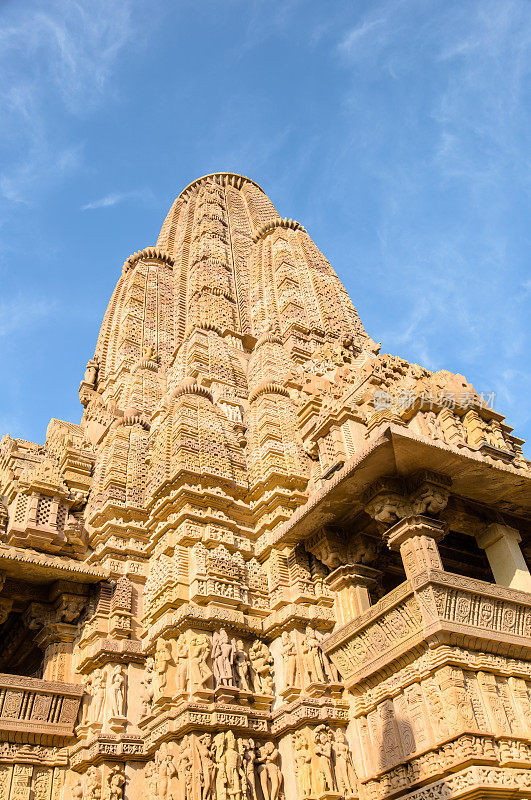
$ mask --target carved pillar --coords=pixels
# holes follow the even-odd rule
[[[478,544],[485,550],[494,578],[497,584],[519,590],[531,592],[531,575],[525,561],[519,545],[521,538],[518,531],[505,525],[492,522],[477,538]]]
[[[445,530],[444,522],[419,515],[403,519],[387,530],[384,535],[390,549],[399,551],[403,562],[407,579],[427,569],[433,569],[444,570],[438,549],[437,542],[444,536]]]
[[[360,564],[346,564],[338,567],[325,578],[325,582],[336,594],[336,601],[337,621],[339,625],[343,625],[366,611],[370,606],[369,589],[374,586],[379,575],[379,570]]]
[[[48,680],[64,681],[68,682],[72,681],[72,663],[73,643],[78,633],[77,625],[59,622],[54,622],[44,625],[35,638],[36,643],[44,652],[44,664],[43,679]]]

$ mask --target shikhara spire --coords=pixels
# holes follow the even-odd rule
[[[395,356],[381,355],[333,269],[299,222],[281,217],[257,182],[233,173],[217,173],[194,180],[174,201],[156,242],[126,258],[80,388],[83,414],[80,425],[52,419],[43,446],[5,436],[0,445],[0,739],[0,795],[1,799],[166,800],[386,800],[449,797],[497,796],[497,785],[523,798],[528,790],[531,577],[525,560],[530,530],[530,467],[512,430],[461,375],[430,371]]]

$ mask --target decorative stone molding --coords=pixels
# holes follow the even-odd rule
[[[5,735],[14,732],[32,734],[36,740],[53,737],[59,742],[65,737],[73,737],[74,725],[78,713],[84,688],[76,684],[60,683],[0,674],[0,729]]]
[[[324,640],[323,647],[336,666],[349,688],[375,671],[392,669],[396,659],[423,643],[458,645],[462,647],[480,646],[483,652],[502,653],[513,658],[530,657],[531,650],[531,594],[513,590],[438,570],[428,570],[418,574],[374,605],[368,611],[333,633]]]
[[[166,264],[172,268],[174,264],[174,259],[170,254],[157,247],[147,247],[142,250],[136,252],[127,258],[123,266],[123,272],[126,273],[134,267],[139,261],[143,260],[158,261]]]
[[[278,228],[281,228],[295,230],[300,230],[306,233],[306,229],[301,224],[294,220],[290,219],[277,217],[277,218],[266,223],[259,228],[257,230],[253,237],[253,241],[255,243],[264,238]]]

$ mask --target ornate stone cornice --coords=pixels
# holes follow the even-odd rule
[[[259,397],[264,394],[277,394],[289,398],[289,392],[287,388],[275,383],[266,381],[260,384],[253,390],[249,396],[249,403],[253,403]]]
[[[298,221],[291,219],[278,217],[259,227],[253,237],[253,241],[255,243],[264,238],[278,228],[281,228],[295,230],[299,230],[306,233],[306,229]]]
[[[123,267],[123,272],[126,273],[136,265],[141,260],[153,260],[168,264],[169,266],[173,267],[174,263],[173,257],[165,251],[157,247],[149,246],[130,255],[125,261]]]
[[[187,200],[191,193],[205,183],[213,183],[222,187],[231,186],[237,189],[241,189],[244,183],[248,183],[254,186],[263,192],[263,189],[253,180],[244,176],[235,173],[225,172],[218,172],[205,175],[195,180],[189,184],[182,190],[177,199]]]
[[[187,394],[198,396],[213,402],[213,397],[211,392],[205,387],[198,384],[195,378],[185,378],[173,391],[170,399],[175,400]]]

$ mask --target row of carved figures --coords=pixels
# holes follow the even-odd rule
[[[233,732],[229,730],[215,734],[187,735],[178,743],[163,743],[143,772],[148,800],[279,800],[283,786],[279,749],[272,741],[258,742],[251,738],[236,738]],[[336,792],[344,799],[357,796],[357,781],[348,743],[344,731],[321,724],[314,728],[297,731],[292,736],[299,800]],[[115,764],[103,780],[101,768],[90,766],[85,775],[76,777],[69,794],[72,800],[124,800],[125,773],[123,764]]]
[[[86,695],[80,724],[85,725],[95,722],[103,723],[111,719],[123,719],[125,710],[126,681],[122,665],[116,664],[108,671],[98,667],[85,681],[84,687]]]
[[[335,667],[322,648],[323,635],[308,625],[301,641],[301,659],[299,656],[296,644],[290,632],[284,631],[281,637],[281,651],[283,670],[284,689],[295,688],[313,683],[339,682],[339,676]]]
[[[300,800],[333,792],[338,792],[344,798],[356,796],[357,779],[345,733],[340,728],[333,731],[327,726],[323,724],[310,731],[302,730],[293,734],[293,743],[298,787]]]
[[[265,695],[273,695],[273,658],[267,645],[257,638],[246,651],[243,640],[230,637],[223,627],[219,632],[215,632],[211,643],[205,633],[194,633],[189,640],[184,633],[177,640],[173,650],[171,642],[159,638],[154,656],[147,659],[143,681],[143,714],[149,713],[154,701],[166,693],[169,666],[174,666],[177,693],[209,688],[213,678],[214,688],[229,687]],[[322,635],[308,626],[301,640],[301,656],[291,633],[284,631],[281,637],[280,651],[282,660],[284,689],[296,688],[313,683],[338,682],[338,672],[321,648]]]
[[[105,782],[105,787],[104,789],[100,770],[94,766],[89,768],[84,778],[78,777],[71,789],[71,795],[72,800],[123,800],[124,793],[125,775],[123,766],[120,764],[113,767],[110,771]]]
[[[231,730],[212,736],[209,732],[199,736],[186,735],[172,750],[169,745],[163,744],[152,761],[144,768],[149,800],[220,800],[278,800],[282,788],[283,778],[279,763],[279,752],[273,742],[258,743],[251,739],[236,739]]]

